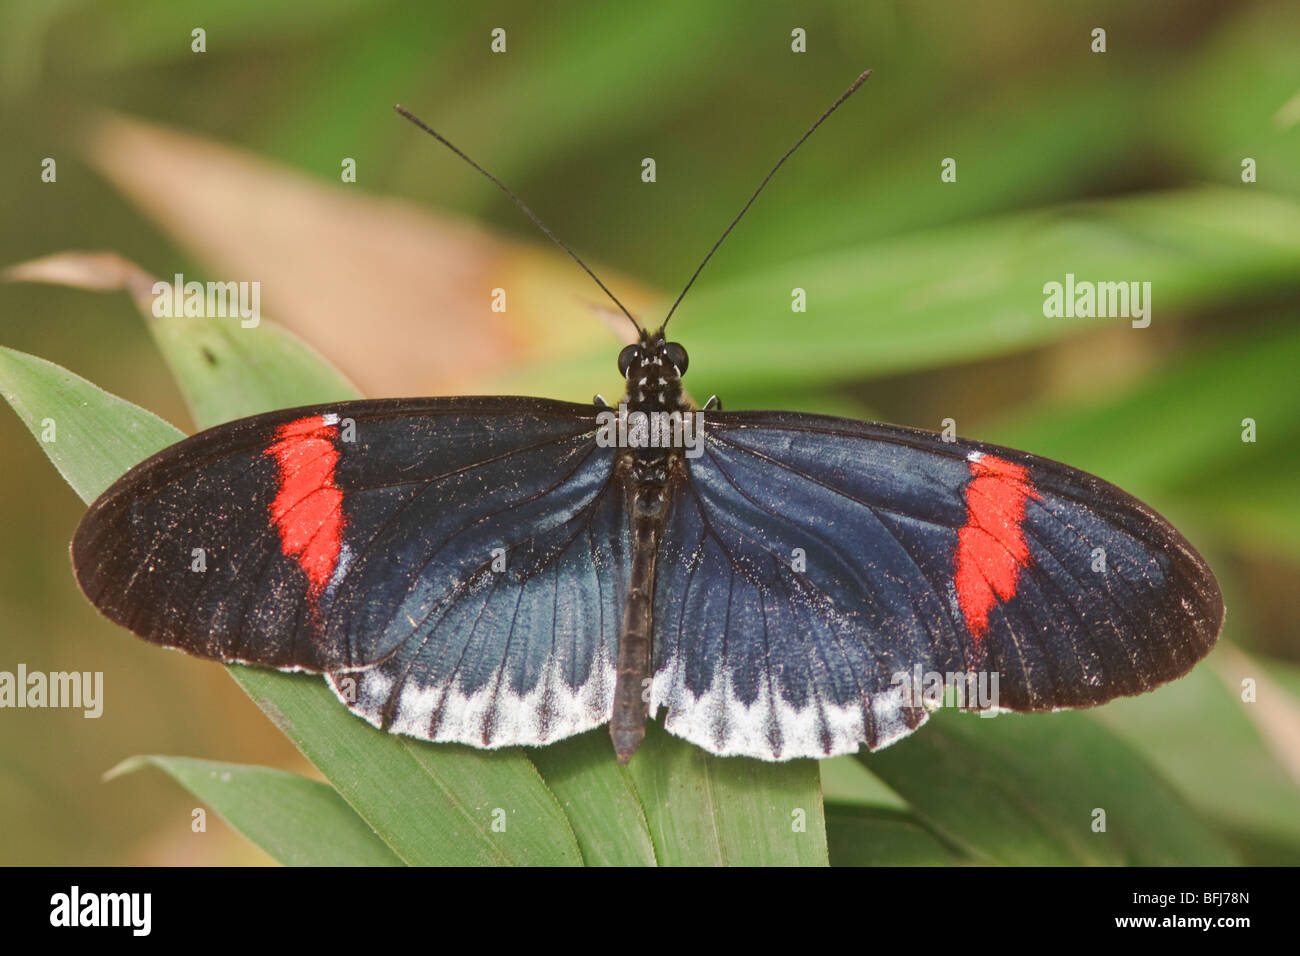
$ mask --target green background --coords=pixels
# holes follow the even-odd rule
[[[333,3],[10,3],[0,7],[2,266],[70,250],[111,250],[157,275],[262,281],[264,310],[321,350],[368,394],[521,391],[577,400],[616,392],[616,338],[595,307],[599,295],[491,186],[390,111],[396,101],[410,107],[505,181],[653,322],[773,161],[863,67],[875,75],[786,167],[706,270],[673,322],[692,359],[687,385],[734,408],[783,407],[859,415],[934,429],[951,416],[962,434],[1021,447],[1091,470],[1146,500],[1176,523],[1216,568],[1228,607],[1226,645],[1184,681],[1091,714],[985,720],[949,714],[881,755],[823,768],[832,862],[1177,862],[1176,846],[1210,846],[1199,859],[1300,862],[1299,508],[1300,364],[1300,9],[1289,3],[939,3],[701,4]],[[103,670],[106,715],[90,721],[71,711],[0,711],[0,863],[200,863],[268,860],[213,816],[204,835],[189,830],[195,798],[151,773],[100,776],[131,755],[164,753],[316,773],[219,668],[151,648],[101,620],[75,589],[66,547],[83,507],[15,416],[0,416],[0,670]],[[36,284],[0,284],[0,344],[52,360],[189,431],[195,415],[128,296]],[[1065,276],[1153,282],[1153,324],[1043,318],[1042,285]],[[1118,850],[1054,814],[1064,785],[1046,765],[1133,797],[1129,833],[1161,835]],[[155,124],[129,142],[102,135],[106,112]],[[1143,813],[1172,801],[1187,807],[1187,831]],[[494,287],[511,292],[504,318],[487,309]],[[1241,677],[1259,681],[1259,703],[1240,703]],[[808,314],[790,313],[790,289],[807,289]],[[358,183],[340,183],[341,158],[357,160]],[[57,158],[58,182],[40,182],[42,158]],[[807,30],[807,53],[790,51],[791,28]],[[489,51],[494,27],[507,29],[507,53]],[[939,181],[944,157],[957,159],[957,183]],[[1107,53],[1091,53],[1091,30],[1107,29]],[[1242,158],[1257,160],[1258,183],[1241,182]],[[193,27],[207,30],[207,53],[190,52]],[[1257,420],[1258,442],[1240,441],[1244,417]],[[249,165],[223,166],[225,147],[239,149]],[[640,181],[645,156],[656,158],[657,182]],[[655,831],[656,848],[691,836]]]

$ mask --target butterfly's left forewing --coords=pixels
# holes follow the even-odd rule
[[[688,462],[665,530],[657,590],[657,635],[652,708],[665,707],[667,729],[715,753],[785,759],[879,748],[916,729],[935,702],[923,694],[929,677],[978,673],[997,697],[968,703],[1024,711],[1085,706],[1145,690],[1184,673],[1214,645],[1224,613],[1217,583],[1202,559],[1167,521],[1139,501],[1089,474],[1021,452],[905,428],[793,413],[709,413],[703,454]]]
[[[219,426],[172,446],[133,469],[94,503],[78,528],[72,551],[78,580],[89,599],[109,617],[149,640],[209,658],[328,673],[339,697],[370,722],[417,736],[489,746],[544,742],[599,725],[609,718],[628,536],[620,489],[613,486],[613,450],[596,446],[592,407],[531,399],[468,398],[366,401],[279,411]]]

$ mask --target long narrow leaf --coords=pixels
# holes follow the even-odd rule
[[[163,770],[199,799],[207,803],[234,828],[281,863],[288,865],[375,866],[399,866],[401,861],[329,785],[277,769],[183,757],[153,755],[130,758],[105,774],[106,780],[151,765]]]
[[[826,865],[827,859],[825,824],[817,762],[802,759],[776,765],[743,758],[717,758],[651,725],[642,747],[629,765],[642,798],[659,861],[665,865]]]
[[[858,759],[908,800],[915,813],[938,833],[979,860],[990,863],[1044,865],[1223,865],[1238,862],[1233,852],[1135,752],[1086,714],[1067,712],[1039,715],[1003,715],[989,720],[951,710],[938,712],[927,727],[903,744]]]

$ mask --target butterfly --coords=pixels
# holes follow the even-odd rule
[[[933,674],[969,709],[1031,712],[1090,706],[1145,691],[1184,674],[1215,645],[1225,610],[1214,574],[1183,536],[1153,509],[1097,477],[1025,452],[900,426],[784,411],[724,411],[716,398],[697,408],[683,390],[688,351],[666,335],[667,322],[705,264],[786,159],[870,75],[868,70],[783,155],[700,265],[658,329],[642,327],[585,264],[506,187],[410,113],[397,109],[494,182],[585,269],[636,326],[638,338],[616,357],[627,391],[617,406],[522,397],[458,397],[364,400],[281,410],[218,425],[172,445],[130,470],[90,506],[71,543],[76,580],[104,615],[151,642],[209,659],[323,674],[345,706],[384,731],[484,747],[543,745],[608,724],[617,759],[627,762],[656,714],[667,730],[712,753],[775,761],[878,749],[912,732],[950,697],[935,696]]]

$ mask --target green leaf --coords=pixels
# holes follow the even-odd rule
[[[416,865],[563,865],[581,863],[581,854],[564,813],[533,766],[519,750],[479,751],[457,745],[433,744],[378,731],[349,712],[318,678],[234,665],[228,669],[247,693],[403,860]]]
[[[692,379],[722,396],[759,374],[790,384],[854,379],[1007,354],[1098,328],[1129,324],[1125,318],[1045,318],[1043,284],[1073,274],[1080,280],[1151,281],[1154,321],[1168,322],[1195,311],[1236,304],[1243,295],[1285,294],[1300,288],[1300,206],[1288,198],[1230,189],[1206,188],[1070,205],[926,231],[794,262],[699,290],[694,302],[684,301],[678,335],[689,336]],[[790,314],[790,289],[798,287],[808,291],[808,316]]]
[[[589,865],[656,865],[657,859],[640,797],[628,771],[615,761],[607,728],[602,727],[574,738],[530,751],[530,756],[567,814],[585,861]]]
[[[967,858],[946,844],[927,829],[910,813],[881,808],[828,802],[825,807],[831,864],[837,866],[864,865],[895,865],[932,866],[966,862]]]
[[[1156,693],[1118,700],[1097,711],[1098,719],[1136,749],[1184,794],[1200,813],[1237,834],[1252,833],[1260,840],[1300,847],[1300,786],[1269,747],[1252,718],[1262,704],[1246,704],[1241,701],[1239,683],[1228,679],[1228,668],[1220,659],[1226,651],[1228,660],[1244,658],[1241,654],[1223,647],[1187,675]],[[1300,687],[1288,695],[1285,684],[1274,684],[1268,678],[1285,673],[1276,663],[1253,659],[1242,672],[1257,679],[1265,712],[1279,705],[1300,711]],[[1233,627],[1234,616],[1229,612],[1228,627]]]
[[[825,826],[817,761],[797,760],[776,764],[743,758],[719,758],[669,734],[653,722],[641,747],[628,766],[640,792],[659,862],[663,865],[827,865]]]
[[[194,420],[201,429],[238,418],[287,407],[359,398],[360,394],[347,379],[295,335],[262,315],[244,297],[244,291],[225,290],[237,303],[223,297],[221,305],[204,303],[205,310],[238,313],[247,308],[251,316],[197,317],[184,315],[187,295],[184,288],[161,282],[138,265],[113,252],[62,252],[21,263],[0,272],[9,281],[42,282],[90,290],[126,292],[136,306],[189,405]],[[177,315],[160,317],[153,312],[161,296]]]
[[[0,392],[15,411],[69,485],[87,503],[95,499],[125,471],[138,462],[185,436],[182,432],[148,412],[105,391],[54,363],[0,346]],[[45,441],[46,429],[53,423],[53,440]]]
[[[346,378],[297,337],[269,319],[261,319],[256,327],[244,328],[237,319],[158,318],[147,312],[148,326],[189,405],[193,418],[200,428],[280,408],[359,398],[359,393]]]
[[[1013,353],[1104,327],[1129,326],[1125,318],[1045,318],[1043,283],[1063,280],[1068,272],[1080,280],[1151,281],[1154,322],[1170,322],[1189,314],[1237,304],[1243,298],[1293,294],[1300,286],[1300,207],[1290,198],[1218,187],[1201,188],[1075,204],[917,232],[792,261],[693,289],[674,321],[675,334],[687,344],[692,366],[686,384],[704,395],[717,392],[726,407],[735,407],[728,395],[751,393],[755,382],[780,390],[927,368]],[[510,378],[514,387],[544,393],[583,395],[609,371],[609,349],[597,347],[568,361],[551,358]],[[808,314],[791,314],[791,289],[806,289]]]
[[[908,805],[898,794],[888,788],[880,779],[869,772],[854,755],[846,755],[820,761],[820,772],[824,800],[829,803],[866,805],[878,809],[905,811]]]
[[[906,743],[857,758],[907,800],[915,814],[940,836],[982,862],[1017,865],[1224,865],[1239,862],[1233,852],[1133,750],[1086,714],[1073,712],[1033,715],[1003,714],[991,719],[942,709]],[[1105,812],[1105,833],[1093,830],[1098,810]]]
[[[271,768],[182,757],[151,755],[130,758],[107,772],[106,780],[152,765],[163,770],[194,795],[209,804],[230,825],[282,864],[317,866],[399,866],[401,861],[330,786],[294,774]]]
[[[1295,53],[1293,40],[1300,28],[1300,10],[1295,5],[1267,6],[1242,5],[1239,14],[1205,37],[1179,69],[1162,70],[1157,95],[1142,114],[1147,123],[1147,143],[1153,135],[1162,139],[1161,154],[1179,156],[1183,176],[1213,181],[1240,178],[1242,160],[1248,156],[1258,163],[1259,183],[1300,196],[1300,168],[1295,161],[1299,83],[1294,69]]]
[[[1295,436],[1278,434],[1271,437],[1270,446],[1239,456],[1225,455],[1225,461],[1196,473],[1198,481],[1186,483],[1171,494],[1181,509],[1196,515],[1198,522],[1212,529],[1219,538],[1246,552],[1259,552],[1264,558],[1281,557],[1292,567],[1300,566],[1300,508],[1296,507],[1296,473],[1300,468],[1299,443]],[[1232,489],[1232,495],[1224,495],[1224,489]]]
[[[1291,377],[1300,361],[1300,330],[1293,327],[1240,336],[1229,345],[1192,353],[1122,392],[1104,392],[1091,402],[1043,403],[1024,415],[981,429],[981,438],[1035,451],[1096,473],[1134,493],[1157,486],[1194,492],[1208,485],[1221,493],[1225,485],[1213,479],[1224,470],[1253,470],[1262,455],[1276,455],[1283,462],[1300,467],[1300,408],[1293,394],[1275,385]],[[1257,443],[1242,442],[1242,419],[1255,418],[1259,431]]]

